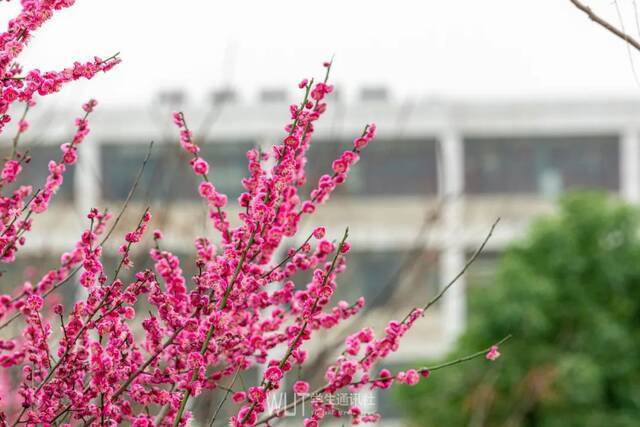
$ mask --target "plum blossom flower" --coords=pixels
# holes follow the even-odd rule
[[[486,355],[486,359],[492,361],[493,361],[500,357],[501,353],[498,351],[498,347],[497,345],[493,345],[487,353]]]
[[[415,369],[411,369],[407,371],[406,372],[405,379],[405,383],[409,385],[414,385],[418,384],[420,377],[418,373]]]
[[[209,166],[207,162],[203,159],[201,158],[197,158],[193,160],[192,165],[194,172],[198,175],[205,175],[207,174],[209,170]]]
[[[243,391],[239,391],[232,394],[232,401],[235,403],[240,403],[245,401],[246,399],[246,393]]]
[[[294,383],[293,388],[294,392],[301,395],[309,392],[309,385],[307,382],[303,381],[298,381]]]
[[[275,366],[269,366],[271,367],[267,368],[264,375],[265,379],[266,379],[272,383],[277,383],[281,380],[283,376],[283,372],[282,371],[279,367]]]

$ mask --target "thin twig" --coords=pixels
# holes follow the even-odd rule
[[[299,399],[295,399],[279,411],[275,412],[259,421],[255,425],[267,424],[273,419],[278,417],[278,414],[286,411],[306,402],[321,393],[325,392],[327,386],[325,385],[303,396]],[[491,345],[490,347],[469,355],[431,367],[425,367],[420,369],[419,371],[434,371],[457,365],[484,355],[491,350]],[[504,343],[510,339],[512,335],[508,335],[494,345],[498,346]],[[388,380],[394,378],[380,378],[380,380]]]
[[[423,309],[425,311],[429,309],[433,305],[447,292],[449,288],[453,285],[465,274],[468,269],[475,261],[483,251],[486,245],[492,236],[500,220],[499,216],[493,224],[485,238],[481,244],[476,250],[472,256],[468,259],[464,266],[454,278],[441,290],[439,294],[426,304]]]
[[[637,1],[636,0],[632,0],[632,2],[634,10],[634,14],[636,30],[638,34],[639,37],[640,35],[640,17],[638,13]]]
[[[267,272],[262,275],[261,278],[265,278],[269,277],[272,273],[281,267],[302,250],[305,246],[311,239],[313,236],[313,234],[310,234],[307,238],[299,247],[295,249],[293,255],[287,255],[287,257],[283,259],[280,263]]]
[[[512,338],[512,334],[509,334],[496,343],[484,349],[468,355],[429,367],[423,367],[416,370],[420,373],[425,372],[431,372],[463,363],[485,355],[495,346],[499,346]],[[394,377],[378,377],[363,382],[361,381],[352,382],[351,385],[358,385],[376,382],[377,381],[392,381]]]
[[[639,42],[625,32],[621,30],[616,27],[593,12],[591,8],[577,0],[568,0],[575,6],[580,10],[584,12],[592,21],[598,24],[613,34],[626,42],[640,52],[640,42]]]
[[[15,159],[16,157],[19,140],[22,133],[20,123],[25,119],[30,107],[28,102],[27,101],[25,108],[21,117],[18,123],[18,128],[16,134],[13,139],[12,144],[12,148],[11,159]]]
[[[635,81],[636,85],[640,86],[640,81],[637,74],[634,62],[630,45],[627,43],[625,47],[627,52],[629,62],[633,77]],[[613,1],[620,25],[621,31],[626,32],[625,28],[624,23],[623,17],[617,0]]]
[[[238,368],[235,373],[230,384],[226,389],[225,394],[223,398],[220,402],[216,409],[212,418],[209,424],[209,427],[213,427],[214,424],[221,409],[228,398],[229,394],[233,391],[233,387],[238,377],[240,372],[240,368]]]
[[[149,145],[147,154],[137,174],[133,184],[117,216],[103,239],[100,243],[100,246],[104,245],[111,235],[115,229],[120,220],[127,208],[129,203],[134,195],[144,171],[147,163],[150,158],[154,141],[151,141]]]

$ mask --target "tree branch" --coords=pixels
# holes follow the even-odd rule
[[[591,8],[577,0],[569,0],[575,7],[582,11],[594,22],[598,24],[610,32],[626,42],[631,46],[640,52],[640,43],[635,39],[623,31],[619,29],[593,12]]]

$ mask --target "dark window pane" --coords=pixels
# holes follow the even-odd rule
[[[197,200],[199,180],[194,174],[189,163],[191,156],[180,148],[177,144],[167,143],[154,146],[152,155],[147,164],[145,172],[135,196],[136,200]],[[102,146],[103,198],[110,200],[124,200],[128,194],[147,152],[147,146],[140,144],[108,144]],[[246,151],[253,146],[249,142],[218,143],[212,142],[202,145],[201,156],[209,162],[211,167],[209,177],[218,190],[228,195],[230,201],[235,201],[242,190],[241,178],[248,175],[247,168]]]
[[[349,254],[347,258],[348,264],[347,269],[338,280],[339,286],[337,297],[343,299],[343,295],[348,295],[351,301],[363,295],[368,303],[383,305],[400,296],[411,295],[412,301],[427,301],[435,292],[437,288],[437,267],[435,253],[430,252],[416,253],[399,250],[387,250],[372,252],[354,252]]]
[[[435,194],[437,190],[436,148],[434,140],[376,140],[369,144],[363,154],[362,161],[358,166],[362,167],[365,185],[365,193],[373,195],[403,195],[414,194],[418,195]]]
[[[436,145],[434,140],[402,139],[400,140],[373,140],[362,153],[360,161],[350,170],[347,182],[336,190],[336,195],[366,196],[425,195],[437,193]],[[307,167],[308,175],[308,189],[317,186],[318,178],[323,174],[332,172],[331,163],[345,151],[352,149],[352,141],[327,141],[319,140],[312,143],[309,153],[309,159]]]
[[[247,151],[254,147],[253,143],[240,141],[236,143],[220,143],[212,142],[208,143],[202,147],[201,155],[209,162],[211,167],[209,175],[210,180],[216,187],[220,191],[227,195],[230,201],[236,201],[240,194],[245,191],[240,180],[249,176],[248,163],[246,156]]]
[[[619,152],[618,138],[614,136],[576,136],[574,137],[528,137],[466,138],[465,143],[465,191],[472,194],[511,193],[534,194],[554,196],[566,190],[584,188],[598,188],[614,191],[619,188],[619,170],[618,166]]]
[[[435,295],[438,288],[437,259],[437,253],[429,251],[418,253],[406,250],[382,250],[378,251],[351,251],[347,256],[347,269],[337,277],[337,288],[332,298],[332,304],[342,300],[353,303],[361,296],[365,297],[367,305],[382,306],[386,304],[405,304],[409,295],[412,302],[417,300],[426,302]],[[303,289],[310,281],[312,272],[304,272],[296,275],[293,279],[298,289]]]
[[[197,196],[196,179],[191,172],[188,162],[189,157],[178,146],[166,144],[156,144],[149,160],[134,197],[135,200],[168,200],[195,199]],[[103,179],[102,196],[105,200],[122,200],[126,198],[147,153],[148,147],[143,144],[106,144],[101,147],[102,179]]]

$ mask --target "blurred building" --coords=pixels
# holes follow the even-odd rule
[[[640,100],[551,100],[524,102],[468,102],[449,100],[397,103],[381,88],[364,89],[359,100],[333,102],[316,129],[308,164],[310,183],[302,192],[306,195],[321,174],[329,172],[332,160],[349,148],[366,123],[377,122],[379,136],[364,152],[345,185],[305,225],[300,235],[303,240],[316,225],[326,225],[330,236],[338,238],[349,225],[352,248],[348,270],[340,281],[339,297],[352,301],[361,294],[378,307],[363,323],[381,329],[389,319],[401,317],[413,306],[423,305],[463,269],[467,258],[478,248],[498,216],[501,221],[481,257],[408,336],[406,344],[388,363],[400,365],[439,355],[465,327],[465,288],[488,285],[497,256],[510,241],[521,236],[534,216],[552,211],[556,197],[569,189],[599,188],[633,202],[640,200]],[[172,109],[182,109],[203,150],[202,155],[212,164],[211,181],[233,201],[242,191],[240,179],[247,174],[245,152],[252,146],[268,147],[283,137],[288,117],[288,94],[271,88],[254,101],[241,101],[231,90],[213,92],[210,105],[191,105],[178,93],[164,94],[160,102],[147,108],[111,110],[101,105],[90,119],[91,134],[81,148],[78,164],[66,176],[67,181],[49,213],[40,217],[18,264],[40,270],[55,267],[60,253],[72,246],[88,223],[84,215],[92,206],[107,206],[116,213],[131,188],[151,140],[155,141],[151,158],[120,230],[132,229],[147,202],[152,206],[155,227],[164,229],[170,248],[185,255],[183,269],[193,271],[191,254],[194,237],[203,233],[216,239],[197,194],[197,182],[177,141],[177,134],[170,117]],[[73,134],[74,111],[48,112],[44,109],[32,118],[31,128],[24,138],[34,159],[25,172],[38,183],[46,177],[46,160],[59,154],[57,146]],[[37,277],[37,272],[14,269],[7,273],[15,286],[26,276]],[[394,410],[388,399],[377,400],[378,409],[394,417]],[[118,239],[112,237],[110,258],[115,262]],[[322,337],[320,347],[326,346],[330,337]]]

